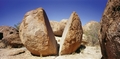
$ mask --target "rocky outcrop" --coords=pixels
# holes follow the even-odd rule
[[[65,27],[67,20],[63,20],[65,19],[61,20],[60,22],[54,21],[50,21],[50,24],[52,28],[54,35],[58,36],[62,36],[63,31]]]
[[[0,41],[0,48],[5,48],[6,46],[6,45],[1,39]]]
[[[95,46],[99,45],[98,34],[99,29],[100,31],[100,23],[99,23],[95,21],[91,21],[89,22],[85,25],[83,27],[83,34],[82,41],[87,42],[87,45],[90,46]]]
[[[49,55],[55,55],[57,54],[57,50],[58,46],[57,48],[57,43],[56,41],[52,30],[47,16],[45,12],[42,8],[38,8],[35,10],[33,10],[26,13],[22,22],[19,29],[20,35],[20,37],[23,43],[30,52],[35,55],[44,55],[42,56]]]
[[[102,17],[101,22],[101,26],[99,38],[101,48],[102,54],[103,55],[102,59],[119,59],[120,57],[120,0],[108,0],[108,2]]]
[[[59,54],[61,55],[65,54],[69,54],[77,50],[77,49],[80,45],[82,40],[82,36],[83,32],[81,22],[79,17],[76,12],[73,12],[70,17],[68,21],[66,26],[65,27],[62,37],[61,41],[60,42],[60,47]]]
[[[7,26],[0,26],[0,32],[1,44],[6,45],[7,46],[16,47],[14,48],[18,47],[22,47],[23,45],[19,37],[19,33],[18,30],[15,29],[15,28]],[[5,44],[3,44],[3,43],[4,43]]]

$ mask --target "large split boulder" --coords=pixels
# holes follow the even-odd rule
[[[20,35],[20,37],[23,43],[30,52],[35,55],[44,55],[42,56],[49,55],[56,55],[57,53],[57,47],[58,49],[57,45],[57,41],[56,41],[52,30],[47,16],[45,12],[42,8],[37,8],[37,9],[30,11],[26,13],[22,22],[19,29]]]
[[[66,25],[63,33],[62,38],[60,42],[60,47],[59,54],[61,55],[65,54],[69,54],[77,50],[78,48],[78,46],[79,48],[82,40],[82,36],[83,32],[81,22],[79,17],[76,12],[73,12],[70,17]]]
[[[108,2],[102,17],[101,22],[101,27],[99,35],[99,39],[102,53],[103,56],[102,59],[119,59],[120,57],[120,0],[108,0]]]
[[[18,30],[12,27],[8,26],[0,26],[0,34],[1,44],[3,44],[5,48],[6,47],[8,46],[17,48],[18,47],[22,47],[23,45],[20,39]]]
[[[53,32],[55,36],[62,36],[62,34],[64,30],[67,20],[65,19],[61,20],[60,22],[54,21],[50,21],[50,24],[52,28]]]

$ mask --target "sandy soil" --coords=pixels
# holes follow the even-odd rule
[[[7,49],[9,48],[5,49],[0,49],[0,59],[100,59],[101,57],[100,47],[96,46],[95,47],[87,46],[83,51],[82,49],[80,53],[75,53],[67,55],[57,56],[48,56],[44,57],[40,56],[42,57],[38,56],[35,56],[31,55],[31,54],[25,47],[19,48],[15,48]]]
[[[101,54],[100,47],[98,46],[93,46],[95,47],[91,46],[86,46],[86,48],[80,51],[82,52],[78,53],[73,53],[68,55],[54,56],[48,56],[44,57],[40,56],[33,56],[25,47],[19,48],[10,48],[0,49],[0,59],[101,59],[102,55]],[[61,37],[55,37],[59,45],[61,38]]]

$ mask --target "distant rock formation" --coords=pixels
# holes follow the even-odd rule
[[[83,38],[82,42],[83,41],[87,42],[87,45],[92,46],[100,45],[99,44],[98,36],[98,32],[100,29],[100,23],[99,23],[95,21],[91,21],[89,22],[85,25],[83,27],[83,33],[84,33],[82,38]]]
[[[69,54],[76,51],[78,48],[78,46],[79,48],[82,40],[82,38],[83,32],[81,22],[79,17],[76,12],[73,12],[70,17],[68,21],[66,26],[65,27],[62,37],[61,42],[60,40],[60,45],[59,54],[61,55],[65,54]]]
[[[99,39],[101,47],[102,55],[103,55],[102,59],[120,59],[120,0],[108,0],[108,2],[102,17],[101,22],[100,20],[101,25],[100,34],[99,32],[100,36],[99,34]]]
[[[22,47],[23,45],[20,39],[18,30],[15,29],[15,28],[8,26],[0,26],[0,34],[1,44],[5,46],[3,47],[9,46],[17,48],[18,47]]]
[[[62,36],[63,31],[65,27],[67,20],[63,20],[65,19],[61,20],[60,22],[54,21],[50,21],[50,24],[52,28],[54,35],[58,36]]]
[[[35,55],[44,55],[42,56],[49,55],[56,55],[57,53],[58,48],[57,43],[56,41],[52,30],[47,16],[45,12],[42,8],[38,8],[35,10],[33,10],[26,13],[22,22],[19,29],[20,35],[20,37],[23,43],[30,52]]]

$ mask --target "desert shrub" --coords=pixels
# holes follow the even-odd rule
[[[92,24],[89,26],[89,30],[83,30],[84,34],[86,37],[85,39],[87,40],[89,46],[90,45],[92,46],[99,45],[98,36],[98,32],[100,28],[100,24],[98,23],[94,23],[96,24]]]
[[[19,29],[19,25],[20,27],[21,22],[20,22],[16,24],[14,24],[14,26],[18,31]]]

